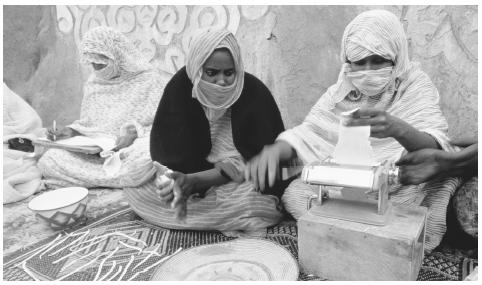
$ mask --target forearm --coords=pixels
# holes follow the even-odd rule
[[[194,180],[194,193],[199,193],[204,191],[210,188],[210,187],[217,186],[228,183],[230,180],[221,175],[220,171],[214,168],[214,169],[207,170],[195,173],[188,174],[189,178]]]
[[[440,149],[440,146],[436,140],[430,135],[424,132],[422,132],[416,129],[409,124],[403,121],[400,122],[401,125],[400,130],[394,137],[408,152],[411,152],[427,148],[436,149]]]
[[[296,152],[292,146],[288,143],[287,142],[282,140],[278,140],[275,144],[277,149],[278,149],[279,154],[279,158],[280,162],[284,162],[297,157]]]
[[[477,171],[478,157],[477,159],[478,153],[478,144],[476,143],[458,152],[452,152],[447,154],[449,161],[448,165],[445,171],[447,176],[469,176],[476,175]]]

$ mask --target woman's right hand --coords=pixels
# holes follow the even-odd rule
[[[156,167],[156,177],[154,182],[156,187],[156,192],[159,196],[162,202],[166,204],[167,206],[172,201],[174,197],[173,188],[174,184],[174,180],[170,178],[166,175],[167,171],[167,167],[163,166],[159,163],[156,161],[153,162],[155,169]]]
[[[65,127],[61,129],[58,129],[54,131],[53,128],[48,128],[46,132],[46,135],[49,140],[54,141],[56,140],[69,138],[74,136],[78,134],[79,133],[69,127]]]
[[[157,171],[155,182],[156,192],[159,196],[161,201],[175,210],[176,219],[182,222],[185,218],[187,213],[187,200],[194,190],[195,186],[194,178],[180,172],[172,171],[166,172],[164,166],[155,161],[154,164]]]
[[[410,152],[402,156],[395,164],[400,167],[400,182],[405,185],[415,185],[426,182],[438,176],[443,176],[445,173],[454,163],[451,158],[451,153],[442,150],[434,149],[424,149],[413,152]]]
[[[262,151],[248,162],[245,168],[245,181],[252,181],[256,189],[263,191],[267,186],[272,187],[277,179],[280,177],[279,168],[280,160],[290,157],[292,152],[291,148],[286,142],[279,141],[274,144],[265,146]],[[267,176],[268,181],[265,180]]]

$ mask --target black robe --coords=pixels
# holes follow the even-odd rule
[[[187,75],[186,68],[182,67],[171,79],[166,86],[156,113],[150,136],[150,151],[152,160],[157,161],[173,170],[185,173],[194,173],[214,168],[213,164],[209,163],[206,159],[211,150],[210,126],[203,109],[198,100],[192,97],[192,89],[193,85]],[[270,91],[261,81],[245,71],[244,86],[239,98],[231,107],[231,115],[232,133],[234,145],[241,155],[247,161],[260,152],[265,145],[272,144],[280,133],[285,130],[280,112]]]

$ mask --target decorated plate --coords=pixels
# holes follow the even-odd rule
[[[299,271],[297,262],[290,252],[280,245],[267,240],[257,239],[236,239],[231,241],[220,243],[195,247],[183,251],[169,259],[158,267],[151,280],[200,281],[294,281],[298,279]]]

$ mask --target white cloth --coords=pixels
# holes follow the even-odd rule
[[[11,90],[4,82],[3,85],[3,143],[7,142],[9,139],[19,137],[31,139],[36,138],[40,131],[41,131],[42,123],[41,119],[35,110],[18,95]]]
[[[21,138],[35,139],[41,130],[42,123],[40,118],[33,108],[18,95],[8,88],[4,82],[3,89],[3,185],[3,204],[15,202],[25,199],[32,195],[39,190],[41,183],[41,174],[36,165],[37,160],[33,153],[29,153],[16,150],[8,149],[7,141],[12,138],[22,137]]]

